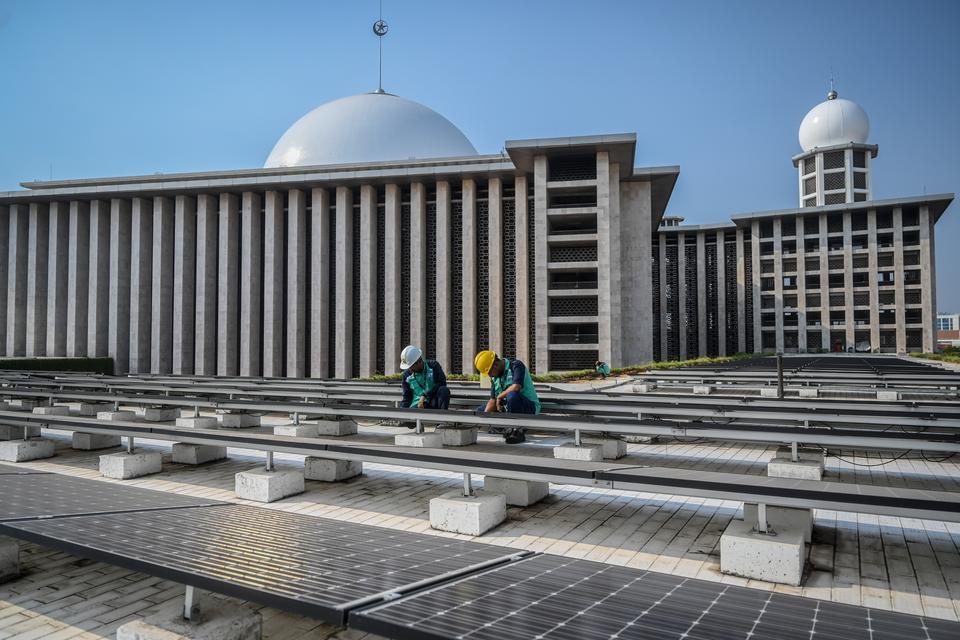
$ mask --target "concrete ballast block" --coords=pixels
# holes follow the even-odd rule
[[[35,400],[27,399],[11,399],[7,401],[8,409],[13,410],[32,411],[37,406],[37,402]]]
[[[760,390],[761,397],[768,398],[778,398],[778,389],[775,387],[762,387]]]
[[[698,395],[708,395],[712,393],[713,387],[709,385],[694,385],[692,389],[693,394]]]
[[[812,509],[794,508],[767,505],[766,514],[768,525],[778,532],[782,530],[797,530],[802,532],[806,543],[811,543],[813,523],[813,514]],[[757,523],[757,503],[743,503],[743,521],[750,523]]]
[[[476,427],[442,427],[437,430],[442,436],[442,444],[445,446],[468,446],[476,443],[478,430]]]
[[[0,425],[0,441],[17,440],[23,439],[25,436],[23,427],[11,425]]]
[[[199,600],[199,614],[192,620],[183,619],[182,601],[177,601],[175,606],[162,608],[159,612],[141,620],[131,621],[119,627],[115,633],[118,640],[260,640],[262,636],[262,618],[260,614],[249,607],[221,597],[214,597],[204,593]]]
[[[22,462],[53,457],[55,453],[55,445],[52,440],[42,439],[30,439],[28,440],[13,440],[0,442],[0,461],[11,462]]]
[[[338,420],[320,420],[316,422],[317,430],[317,435],[323,437],[340,437],[358,434],[358,426],[354,421],[347,419],[340,419]]]
[[[148,422],[165,422],[174,421],[178,416],[180,410],[173,408],[144,407],[136,409],[136,415],[141,419]]]
[[[768,462],[767,471],[768,477],[786,478],[795,479],[821,481],[823,472],[823,463],[809,460],[800,460],[796,462],[789,458],[775,458]]]
[[[776,535],[767,535],[754,531],[754,522],[739,520],[732,520],[721,537],[721,572],[742,577],[798,586],[802,579],[806,548],[802,531],[782,528],[776,531]]]
[[[601,461],[603,458],[603,451],[601,445],[584,445],[578,446],[573,443],[568,443],[553,448],[554,458],[559,459],[585,461]]]
[[[95,417],[100,412],[110,410],[111,404],[103,403],[66,402],[68,403],[57,403],[68,408],[71,415],[83,417]]]
[[[212,417],[181,417],[176,419],[176,427],[196,429],[219,429],[219,424],[216,418]]]
[[[221,428],[232,428],[236,429],[254,427],[261,425],[260,417],[241,413],[218,413],[216,417]]]
[[[318,437],[318,432],[316,424],[303,423],[298,425],[291,424],[285,425],[276,425],[273,430],[274,435],[280,436],[309,438]]]
[[[19,551],[19,544],[17,540],[6,536],[0,536],[0,583],[15,579],[20,576]]]
[[[303,471],[292,469],[269,471],[261,468],[248,471],[237,473],[235,477],[235,493],[238,498],[259,502],[272,502],[304,492],[305,488]]]
[[[876,396],[877,394],[877,400],[880,401],[894,402],[900,400],[900,392],[895,390],[878,390]]]
[[[582,439],[583,443],[589,445],[600,445],[603,459],[619,459],[626,455],[626,443],[623,439],[615,438],[587,437]]]
[[[130,479],[161,472],[162,466],[162,455],[158,452],[148,452],[144,451],[131,453],[124,452],[112,454],[101,455],[99,461],[99,468],[100,474],[106,477],[117,479]]]
[[[493,493],[501,493],[506,495],[506,505],[525,507],[536,503],[545,498],[549,495],[549,483],[545,482],[486,476],[484,480],[484,490]]]
[[[641,383],[633,385],[633,391],[636,393],[649,393],[655,391],[658,387],[657,383],[653,382],[649,382],[645,383]]]
[[[305,458],[304,475],[305,479],[326,482],[340,482],[361,475],[363,467],[362,461],[355,460],[329,459],[310,456]]]
[[[198,465],[227,458],[227,448],[223,446],[180,443],[174,443],[172,449],[172,461],[175,463],[191,465]]]
[[[125,421],[132,422],[139,421],[138,415],[132,411],[101,411],[96,414],[97,420],[108,421]]]
[[[54,405],[56,406],[50,406],[36,407],[32,409],[32,413],[36,415],[65,416],[70,415],[70,407]]]
[[[430,527],[439,530],[478,536],[498,525],[506,519],[506,495],[478,490],[471,496],[463,496],[460,491],[452,491],[430,500],[429,507]]]
[[[811,387],[800,387],[798,393],[800,398],[818,398],[819,394],[819,389]]]
[[[399,434],[394,437],[395,445],[400,446],[428,448],[439,448],[443,446],[443,436],[440,432]]]
[[[115,447],[121,445],[121,437],[113,435],[77,432],[73,432],[71,447],[77,450],[95,450]]]

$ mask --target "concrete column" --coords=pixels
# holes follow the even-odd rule
[[[47,203],[30,203],[29,212],[27,251],[26,339],[26,357],[44,356],[46,347],[48,260],[49,224]]]
[[[441,181],[436,183],[436,259],[441,268],[435,269],[436,285],[436,321],[435,352],[434,356],[445,368],[454,366],[451,361],[452,347],[452,317],[451,313],[452,293],[452,271],[445,266],[452,263],[451,189],[450,182]]]
[[[473,179],[465,179],[462,185],[462,336],[462,370],[464,374],[475,373],[473,362],[478,349],[477,340],[477,316],[479,312],[477,305],[477,224],[476,201],[476,185]]]
[[[697,232],[696,237],[697,273],[697,279],[699,288],[697,296],[698,330],[698,348],[699,356],[708,356],[707,345],[707,295],[708,284],[706,280],[705,257],[705,232]]]
[[[67,260],[67,304],[65,325],[66,331],[66,355],[72,357],[83,357],[87,355],[88,319],[90,238],[89,221],[89,202],[75,200],[70,203]]]
[[[150,371],[154,374],[172,374],[173,354],[174,287],[176,287],[174,242],[176,229],[174,200],[167,197],[155,197],[153,201],[153,249],[150,299],[152,304],[150,315]]]
[[[201,194],[196,198],[196,233],[194,345],[194,355],[193,370],[195,374],[207,376],[216,374],[217,345],[216,340],[217,318],[218,227],[218,198],[208,194]]]
[[[717,309],[718,316],[717,320],[718,332],[718,355],[723,356],[729,355],[726,343],[726,328],[727,313],[725,259],[725,232],[721,230],[716,233],[717,251],[716,250],[717,271],[717,298],[718,302]]]
[[[488,316],[488,347],[499,354],[503,354],[505,334],[503,325],[504,283],[502,266],[505,258],[503,254],[503,232],[502,181],[498,178],[490,178],[488,182],[488,247],[488,276],[489,302],[486,312]]]
[[[516,265],[515,274],[516,298],[516,335],[517,357],[527,363],[531,362],[530,337],[529,332],[530,306],[534,301],[530,300],[528,295],[529,287],[529,213],[527,193],[527,176],[516,176],[515,181],[515,247]]]
[[[377,320],[378,316],[377,279],[378,232],[377,227],[377,191],[373,185],[362,185],[360,195],[360,253],[360,316],[356,319],[360,324],[359,362],[360,366],[359,377],[368,377],[376,372],[377,364]]]
[[[803,216],[796,216],[795,221],[796,228],[795,235],[796,240],[797,288],[798,327],[798,351],[807,352],[806,307],[805,270],[805,262],[806,256],[804,239],[806,234]]]
[[[266,192],[264,200],[264,245],[263,268],[263,376],[268,377],[278,377],[283,375],[284,354],[283,347],[284,315],[284,295],[285,235],[284,230],[285,192],[272,190]]]
[[[743,228],[738,226],[736,230],[737,272],[737,323],[738,327],[737,348],[738,353],[742,353],[746,351],[746,326],[745,297],[747,284],[745,274],[746,257],[745,252],[744,232]]]
[[[68,269],[69,256],[70,206],[68,202],[54,202],[49,205],[47,252],[47,272],[48,278],[46,290],[47,300],[46,304],[47,314],[45,343],[45,355],[50,356],[66,356],[68,285],[69,274]]]
[[[688,321],[686,313],[686,298],[688,294],[685,277],[686,258],[685,253],[686,235],[682,232],[677,234],[678,278],[678,299],[679,321],[676,323],[679,331],[679,360],[686,360],[688,357],[687,330]]]
[[[314,378],[330,378],[329,330],[330,331],[328,310],[333,302],[330,293],[330,204],[328,191],[315,187],[311,192],[311,267],[310,324],[310,367],[309,375]]]
[[[226,376],[236,376],[239,372],[239,311],[240,289],[239,277],[240,265],[240,229],[241,223],[238,197],[233,194],[223,193],[219,198],[218,243],[217,325],[217,375]]]
[[[533,346],[535,351],[531,358],[538,373],[547,373],[549,366],[549,343],[548,303],[549,275],[547,270],[548,252],[547,240],[548,228],[547,211],[548,199],[547,194],[548,164],[546,156],[539,155],[534,158],[534,201],[535,299],[536,342]],[[472,362],[469,371],[473,371]]]
[[[261,351],[261,343],[263,336],[261,320],[262,316],[263,268],[262,264],[263,214],[261,195],[254,192],[244,192],[242,196],[241,213],[240,268],[240,376],[258,376],[262,374]]]
[[[130,302],[130,355],[129,366],[132,373],[150,373],[151,339],[152,271],[154,250],[153,233],[153,200],[148,198],[134,198],[132,203],[131,218]]]
[[[111,206],[109,267],[108,324],[108,356],[114,360],[114,372],[119,375],[129,373],[130,311],[132,232],[131,205],[128,200],[112,199]]]
[[[308,239],[305,191],[293,189],[288,192],[287,205],[287,292],[286,311],[287,315],[286,336],[286,376],[301,378],[306,375],[307,317],[306,299]]]
[[[894,237],[894,272],[895,294],[897,353],[903,353],[907,352],[905,320],[904,260],[903,255],[903,231],[902,212],[901,208],[894,208],[893,213]]]
[[[667,324],[667,317],[668,301],[667,292],[669,284],[666,267],[667,259],[667,235],[659,232],[660,285],[659,290],[661,314],[658,320],[660,323],[661,361],[667,361],[670,359],[668,354],[669,348],[669,334],[670,328]],[[672,318],[673,322],[673,330],[677,330],[678,318]],[[672,294],[676,295],[676,290],[674,289]]]
[[[351,189],[344,187],[338,187],[336,193],[336,296],[335,333],[336,337],[335,360],[335,378],[348,379],[354,376],[353,365],[353,309],[353,195]]]
[[[86,344],[88,357],[105,357],[108,353],[109,319],[109,301],[112,296],[110,287],[111,235],[110,202],[106,200],[94,200],[89,204],[88,271],[87,329]]]
[[[880,351],[879,300],[879,286],[877,278],[878,268],[878,257],[876,211],[872,209],[867,212],[868,226],[868,243],[869,253],[868,257],[870,296],[870,337],[871,349],[874,353]]]
[[[784,349],[783,288],[783,265],[782,242],[782,221],[779,217],[773,221],[774,241],[774,273],[775,287],[774,291],[775,299],[776,337],[776,351],[782,353]]]
[[[401,351],[405,345],[400,344],[401,338],[401,263],[402,257],[400,225],[401,197],[399,185],[388,184],[385,189],[384,254],[385,258],[384,273],[384,328],[385,374],[390,375],[399,372],[398,364]]]
[[[921,295],[923,328],[922,332],[923,352],[933,352],[937,345],[936,318],[937,311],[936,300],[936,292],[934,226],[935,222],[927,206],[921,206],[919,213],[919,226],[921,281],[922,286]]]
[[[610,318],[623,318],[623,298],[624,244],[622,240],[624,233],[621,224],[620,191],[620,168],[619,163],[610,163],[608,174],[608,211],[610,222],[609,248],[611,269],[610,274]],[[623,338],[624,330],[623,322],[611,322],[611,350],[608,356],[608,362],[614,367],[633,364],[624,360]]]
[[[752,289],[753,312],[752,327],[754,334],[754,352],[759,353],[763,351],[762,341],[761,318],[761,293],[760,252],[760,233],[758,220],[753,220],[751,227],[751,239],[752,281],[750,285]]]
[[[180,375],[193,375],[195,370],[195,338],[197,267],[197,201],[191,196],[179,195],[175,197],[173,255],[173,298],[171,360],[172,373]],[[157,349],[157,341],[154,341],[154,349]],[[158,363],[154,360],[155,368]]]
[[[610,212],[610,176],[611,170],[608,152],[598,152],[596,156],[597,191],[597,208],[598,262],[597,276],[598,290],[598,348],[599,358],[616,366],[612,357],[613,347],[613,331],[614,315],[611,307],[613,296],[611,279],[614,270],[621,266],[613,261],[610,243],[615,236],[619,239],[619,226],[612,222]]]
[[[426,208],[425,189],[423,183],[413,183],[411,187],[410,240],[408,259],[410,263],[410,342],[422,349],[426,349],[427,330],[426,307],[427,282],[426,271]]]
[[[828,352],[832,351],[832,344],[830,340],[830,313],[829,288],[828,224],[826,214],[820,214],[819,219],[819,240],[820,274],[821,312],[821,346]],[[818,164],[821,160],[823,154],[818,154]]]
[[[9,223],[8,229],[6,315],[5,335],[7,356],[25,356],[26,340],[26,313],[28,254],[28,238],[29,214],[27,205],[11,204],[8,209]]]
[[[852,240],[852,221],[850,212],[843,212],[844,261],[845,330],[845,340],[847,347],[855,345],[854,298]],[[848,184],[848,193],[853,188]],[[848,166],[847,173],[851,171]]]
[[[10,231],[13,224],[10,214],[10,208],[6,205],[0,205],[0,355],[6,355],[7,331],[7,325],[3,321],[7,319],[8,313],[8,270]]]

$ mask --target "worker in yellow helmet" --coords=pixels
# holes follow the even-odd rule
[[[540,413],[541,405],[531,377],[525,364],[518,359],[500,358],[494,351],[486,350],[478,353],[475,358],[475,367],[482,374],[489,376],[491,380],[491,393],[490,398],[482,409],[485,412],[500,412],[535,415]],[[525,438],[523,429],[515,428],[506,433],[505,438],[508,444],[523,442]]]

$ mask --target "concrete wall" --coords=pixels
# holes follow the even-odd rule
[[[622,298],[620,327],[622,342],[621,364],[626,365],[646,362],[653,359],[653,326],[652,305],[653,295],[659,295],[659,291],[655,292],[652,285],[652,240],[648,230],[651,224],[651,207],[650,184],[645,182],[624,182],[620,184],[621,292]]]

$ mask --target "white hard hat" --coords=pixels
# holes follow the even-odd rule
[[[409,345],[402,350],[400,360],[400,370],[406,370],[418,361],[422,357],[422,353],[421,349],[413,345]]]

